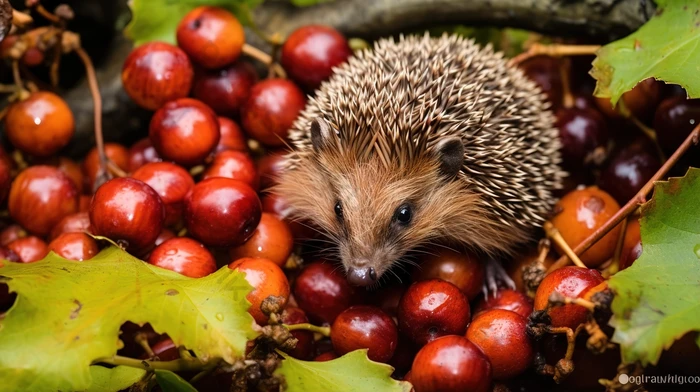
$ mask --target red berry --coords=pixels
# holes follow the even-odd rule
[[[81,233],[86,232],[91,233],[89,214],[86,212],[76,212],[65,217],[57,224],[53,227],[48,238],[50,241],[65,233]]]
[[[12,169],[11,165],[7,163],[4,159],[0,159],[0,203],[4,202],[9,192],[11,186],[12,178]]]
[[[439,337],[447,335],[464,334],[470,319],[470,309],[468,299],[459,288],[448,282],[438,279],[431,279],[412,284],[405,292],[399,304],[398,313],[398,322],[399,328],[403,334],[417,344],[423,345]]]
[[[291,335],[298,340],[298,341],[294,349],[286,350],[286,352],[295,358],[303,360],[309,360],[313,352],[314,337],[312,332],[307,330],[293,330],[295,331],[290,331]],[[282,313],[281,320],[284,324],[289,325],[308,323],[308,319],[304,311],[297,307],[291,306],[287,306]]]
[[[234,261],[227,266],[230,268],[245,273],[245,279],[254,288],[246,297],[251,304],[249,312],[259,325],[265,325],[269,318],[261,311],[261,305],[266,298],[273,296],[282,298],[281,306],[284,307],[289,298],[290,292],[289,283],[282,269],[272,262],[268,260],[259,258],[245,258]]]
[[[25,237],[29,234],[19,225],[15,224],[11,224],[11,225],[7,227],[0,232],[0,246],[5,246],[11,242],[19,238]]]
[[[24,237],[19,238],[9,243],[6,247],[17,255],[22,263],[29,263],[38,261],[46,257],[49,252],[46,242],[35,236]]]
[[[160,157],[166,160],[170,160],[183,166],[189,167],[201,163],[215,148],[219,140],[220,135],[218,119],[213,111],[207,106],[201,102],[190,98],[184,98],[168,102],[155,113],[151,120],[149,128],[149,137]]]
[[[659,101],[661,89],[661,84],[653,78],[647,78],[636,85],[632,90],[628,91],[622,95],[621,100],[629,112],[643,121],[650,119],[654,115],[654,111]],[[596,97],[595,102],[600,110],[608,117],[614,119],[623,117],[619,110],[620,103],[618,103],[616,108],[613,108],[609,98],[600,98]]]
[[[60,256],[68,260],[81,261],[88,260],[95,256],[100,251],[97,242],[85,233],[73,233],[63,233],[49,243],[48,248]]]
[[[337,316],[331,327],[331,339],[335,352],[342,355],[358,349],[368,348],[368,358],[373,361],[386,363],[393,357],[398,341],[398,333],[395,323],[391,317],[378,308],[370,306],[359,305],[348,308]]]
[[[81,190],[84,184],[84,178],[81,166],[77,163],[69,158],[63,157],[58,157],[58,169],[65,173],[72,180],[76,186],[76,189]]]
[[[627,268],[633,264],[642,254],[642,247],[640,229],[640,224],[638,219],[631,219],[627,225],[624,242],[619,263],[619,269],[622,270]]]
[[[226,178],[210,178],[195,185],[185,197],[184,219],[189,234],[208,246],[234,246],[242,244],[252,236],[261,218],[261,204],[255,191],[243,182]]]
[[[259,179],[255,164],[253,160],[247,153],[240,151],[221,151],[215,155],[214,159],[204,172],[202,179],[217,177],[223,177],[241,181],[248,185],[252,188],[257,190],[259,186]]]
[[[474,315],[478,315],[479,313],[493,309],[502,309],[512,311],[528,319],[533,310],[532,300],[521,292],[510,289],[499,289],[493,296],[489,295],[487,299],[481,298],[481,299],[474,308]]]
[[[661,163],[658,158],[658,153],[650,148],[645,148],[644,143],[634,143],[624,147],[608,161],[601,171],[599,181],[600,188],[606,191],[620,204],[625,204],[634,197],[637,193],[653,176],[661,168]]]
[[[562,145],[561,151],[564,165],[572,169],[581,169],[587,166],[599,165],[606,158],[609,139],[606,122],[602,115],[594,109],[581,109],[575,108],[561,108],[556,113],[556,126],[559,130],[559,134]]]
[[[295,240],[309,240],[317,237],[318,231],[313,228],[313,224],[309,221],[301,219],[292,219],[290,216],[290,208],[286,200],[278,194],[272,193],[267,193],[262,196],[261,200],[263,211],[268,212],[285,221],[290,229]]]
[[[147,163],[162,161],[152,144],[149,138],[144,138],[135,143],[128,151],[128,171],[132,173]]]
[[[291,231],[286,223],[270,213],[262,213],[260,221],[251,238],[243,244],[231,250],[231,255],[233,260],[244,257],[259,257],[268,259],[281,267],[285,265],[293,249],[293,239]]]
[[[247,152],[248,148],[246,137],[245,135],[237,123],[230,119],[225,117],[218,117],[220,132],[220,137],[219,142],[214,152],[219,152],[227,150],[233,150]]]
[[[86,183],[86,192],[92,193],[94,184],[99,167],[99,155],[96,147],[88,152],[83,162],[82,167]],[[104,147],[106,157],[122,170],[128,170],[129,166],[129,151],[123,146],[116,143],[105,143]]]
[[[2,261],[4,260],[12,262],[21,262],[21,261],[18,255],[13,251],[6,247],[2,246],[1,248],[0,246],[0,267],[2,267]],[[0,287],[4,285],[0,284]],[[6,285],[3,286],[7,287]]]
[[[534,302],[534,310],[546,310],[551,293],[556,292],[566,297],[577,298],[582,297],[587,291],[603,282],[603,278],[597,270],[571,266],[558,269],[547,275],[542,281],[537,290]],[[579,305],[571,304],[553,307],[548,310],[552,327],[568,327],[574,329],[584,322],[585,322],[589,314],[587,309]]]
[[[277,183],[277,180],[281,174],[284,168],[284,159],[285,153],[281,151],[268,153],[258,160],[257,164],[261,182],[261,189],[263,190],[271,187]]]
[[[294,296],[300,308],[304,310],[312,322],[331,324],[341,312],[353,304],[354,291],[338,268],[332,264],[318,261],[306,265],[294,281],[293,290]]]
[[[191,87],[193,76],[193,67],[185,52],[173,45],[162,42],[149,42],[134,49],[125,60],[122,72],[122,83],[127,94],[141,107],[151,110],[156,110],[169,101],[188,96]]]
[[[552,218],[551,222],[558,230],[569,246],[576,247],[590,235],[607,222],[620,208],[619,204],[607,193],[594,186],[572,191],[560,199],[555,208],[559,213]],[[608,233],[599,241],[579,257],[587,267],[597,267],[612,257],[621,228],[618,226]]]
[[[29,167],[21,172],[14,180],[11,187],[8,202],[9,213],[12,218],[30,232],[37,235],[46,236],[56,224],[66,216],[76,212],[78,208],[78,200],[79,192],[72,180],[64,173],[55,167],[39,165]]]
[[[63,99],[54,93],[46,91],[39,91],[31,94],[26,100],[22,100],[10,105],[5,117],[5,133],[12,144],[17,148],[28,154],[41,157],[53,155],[69,143],[75,131],[75,121],[71,110]]]
[[[537,56],[521,63],[519,67],[522,69],[526,76],[535,82],[538,86],[546,95],[549,101],[554,108],[560,107],[563,93],[562,89],[561,70],[562,65],[560,59],[547,56]]]
[[[321,83],[332,76],[333,68],[345,62],[352,53],[347,41],[343,35],[331,27],[320,25],[308,25],[300,28],[291,33],[282,47],[281,54],[281,63],[292,79],[309,90],[313,90],[319,87]]]
[[[258,83],[252,88],[248,99],[242,108],[241,117],[242,124],[247,134],[267,146],[276,147],[285,145],[289,130],[306,103],[305,94],[295,85],[291,81],[282,79],[268,79]]]
[[[151,349],[157,358],[161,361],[171,361],[175,360],[180,359],[180,356],[178,348],[170,338],[166,335],[157,342],[151,346]],[[150,359],[148,354],[144,353],[141,357],[143,359]]]
[[[416,392],[452,392],[457,391],[486,392],[490,390],[492,378],[492,372],[491,365],[486,357],[477,346],[464,337],[451,335],[438,338],[424,346],[417,354],[414,360],[410,378]]]
[[[334,360],[334,359],[338,358],[338,355],[331,351],[327,352],[326,352],[319,355],[314,358],[314,361],[318,362],[322,362]]]
[[[164,215],[163,203],[155,190],[141,181],[131,178],[116,178],[107,182],[98,188],[91,203],[89,214],[92,228],[95,234],[105,236],[115,241],[124,243],[129,251],[137,251],[152,246],[161,231]]]
[[[466,338],[479,347],[489,360],[492,366],[493,378],[499,380],[509,379],[525,371],[532,363],[534,356],[534,346],[527,333],[527,319],[517,313],[501,309],[491,309],[477,316],[471,323],[466,333]]]
[[[167,229],[163,229],[157,238],[154,244],[156,247],[168,240],[176,237],[176,234],[172,231]]]
[[[165,225],[172,225],[181,221],[182,217],[184,198],[191,188],[195,185],[194,181],[188,171],[177,165],[167,162],[155,162],[148,163],[138,169],[132,174],[132,178],[136,179],[143,182],[148,185],[156,191],[162,200],[165,211]]]
[[[217,114],[225,116],[238,117],[240,113],[240,109],[247,99],[253,86],[258,80],[258,76],[254,67],[249,62],[237,62],[219,70],[204,71],[196,73],[193,89],[193,97],[200,100],[211,107]]]
[[[216,263],[214,258],[210,252],[200,243],[194,240],[183,237],[178,237],[167,240],[155,248],[150,255],[148,259],[148,263],[163,268],[171,270],[192,278],[198,278],[206,276],[216,271]]]
[[[425,256],[420,260],[419,265],[414,271],[412,275],[413,281],[417,281],[431,279],[441,279],[451,283],[458,287],[470,300],[474,299],[481,291],[483,286],[485,275],[485,270],[484,263],[478,259],[476,255],[466,252],[458,252],[441,247],[434,247],[427,251]]]
[[[233,62],[240,56],[245,39],[243,27],[233,14],[224,9],[210,6],[200,6],[187,13],[179,23],[176,32],[178,45],[185,51],[194,62],[206,68],[219,68]]]

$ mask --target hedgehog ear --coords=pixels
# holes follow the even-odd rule
[[[439,162],[441,174],[448,178],[452,178],[458,174],[462,167],[464,162],[464,146],[461,139],[457,136],[448,137],[438,142],[434,148],[434,152]]]
[[[311,132],[311,140],[313,147],[316,151],[320,151],[328,142],[331,136],[331,131],[329,126],[325,120],[321,119],[316,119],[311,122],[310,130]]]

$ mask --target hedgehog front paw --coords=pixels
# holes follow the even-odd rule
[[[482,289],[484,297],[488,299],[490,294],[496,295],[500,283],[503,286],[510,289],[516,289],[515,282],[510,277],[503,267],[500,261],[490,257],[486,263],[485,280]]]

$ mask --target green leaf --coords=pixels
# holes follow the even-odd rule
[[[156,332],[168,334],[176,346],[185,345],[204,361],[215,356],[231,363],[244,352],[247,339],[255,337],[253,318],[246,312],[250,304],[245,297],[252,287],[246,282],[243,274],[225,267],[207,277],[194,279],[142,262],[116,247],[108,247],[88,262],[67,261],[52,253],[40,262],[26,264],[6,262],[0,270],[0,282],[8,283],[10,290],[19,293],[16,302],[0,323],[0,379],[4,388],[15,391],[52,391],[84,390],[91,385],[90,365],[98,358],[110,357],[116,354],[119,328],[126,320],[141,324],[150,323]]]
[[[601,97],[610,97],[614,106],[622,94],[630,90],[639,82],[651,77],[662,80],[668,83],[679,84],[684,87],[691,98],[700,97],[700,74],[698,66],[700,62],[700,2],[696,0],[675,0],[671,1],[656,1],[660,8],[655,16],[634,33],[622,39],[604,46],[598,52],[590,74],[597,80],[595,95]]]
[[[163,392],[198,392],[195,388],[180,376],[168,370],[156,369],[155,372],[156,380],[158,384],[161,388]]]
[[[275,375],[284,377],[286,385],[285,392],[325,392],[329,391],[340,392],[360,391],[407,392],[411,391],[411,384],[404,381],[399,382],[390,377],[394,369],[388,365],[371,361],[367,357],[367,349],[353,351],[336,359],[324,362],[310,362],[295,359],[283,353],[279,352],[285,359],[281,363],[280,367],[276,370]]]
[[[92,379],[92,385],[84,392],[117,392],[126,389],[141,380],[147,372],[142,369],[126,366],[119,366],[112,368],[108,368],[101,366],[95,365],[90,367],[90,372]]]
[[[700,330],[700,209],[700,169],[691,168],[684,177],[656,183],[653,199],[643,205],[641,222],[642,255],[632,266],[610,277],[609,284],[616,294],[612,304],[613,316],[610,324],[616,328],[613,340],[621,345],[623,361],[629,363],[640,360],[643,364],[656,364],[663,350],[688,332]]]
[[[317,4],[330,2],[335,0],[291,0],[290,2],[294,5],[298,7],[305,7],[315,5]]]
[[[242,24],[250,25],[250,11],[263,0],[131,0],[129,4],[132,14],[132,18],[125,31],[126,35],[134,41],[135,46],[151,41],[162,41],[172,43],[176,43],[175,34],[178,23],[191,10],[199,6],[216,6],[224,8],[234,13]]]

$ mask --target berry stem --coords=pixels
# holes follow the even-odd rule
[[[569,109],[575,106],[575,100],[573,95],[571,91],[571,81],[570,72],[571,62],[569,58],[565,58],[562,63],[560,67],[560,75],[562,86],[562,107]]]
[[[526,60],[540,55],[544,55],[552,57],[559,57],[579,55],[593,55],[602,47],[599,45],[578,45],[556,44],[549,44],[533,43],[526,51],[514,57],[510,60],[509,64],[513,66],[518,65]]]
[[[674,153],[632,199],[627,202],[619,211],[604,224],[572,250],[576,255],[580,255],[601,239],[616,226],[630,215],[642,204],[646,202],[646,195],[650,193],[653,189],[655,182],[660,180],[678,161],[691,146],[697,145],[700,140],[700,125],[697,125],[691,132]],[[569,257],[565,255],[557,260],[549,269],[546,273],[550,273],[553,271],[569,264]]]
[[[156,356],[151,347],[148,341],[146,334],[141,332],[137,334],[136,334],[134,338],[134,341],[141,346],[149,357],[149,358],[153,358]]]
[[[587,268],[583,262],[579,258],[564,239],[558,230],[551,222],[547,221],[544,225],[544,229],[548,238],[550,238],[554,243],[558,245],[561,249],[574,263],[577,267]]]
[[[274,73],[281,78],[286,78],[286,73],[282,67],[277,63],[274,60],[272,56],[257,48],[247,43],[243,45],[242,52],[248,56],[257,60],[269,66]]]
[[[50,22],[57,25],[62,25],[63,21],[57,16],[47,10],[41,3],[37,2],[35,6],[33,8],[37,13]]]
[[[611,276],[619,270],[619,264],[623,246],[624,246],[624,240],[625,240],[628,221],[627,219],[622,221],[620,234],[616,245],[612,261],[608,267],[605,270],[608,276]]]
[[[308,323],[299,323],[301,324],[286,325],[282,324],[290,331],[299,330],[307,330],[318,333],[326,337],[329,337],[331,332],[331,327],[324,327],[316,326],[312,324]]]
[[[24,88],[22,80],[20,73],[19,64],[19,60],[12,60],[12,69],[13,79],[15,84],[17,97],[20,100],[26,99],[29,95],[28,91]]]
[[[33,18],[28,14],[13,9],[12,14],[12,24],[19,28],[22,28],[32,23],[33,22]]]
[[[208,362],[204,362],[198,359],[180,359],[169,361],[162,361],[142,360],[116,355],[116,356],[97,359],[94,363],[103,363],[117,366],[121,365],[144,369],[145,370],[161,369],[175,372],[186,371],[199,371],[211,364]]]
[[[102,102],[94,67],[89,56],[82,47],[77,47],[74,51],[78,54],[86,69],[88,82],[94,105],[94,128],[95,138],[99,159],[99,166],[96,183],[96,186],[102,182],[98,180],[107,173],[107,168],[108,164],[105,152],[102,128]]]

